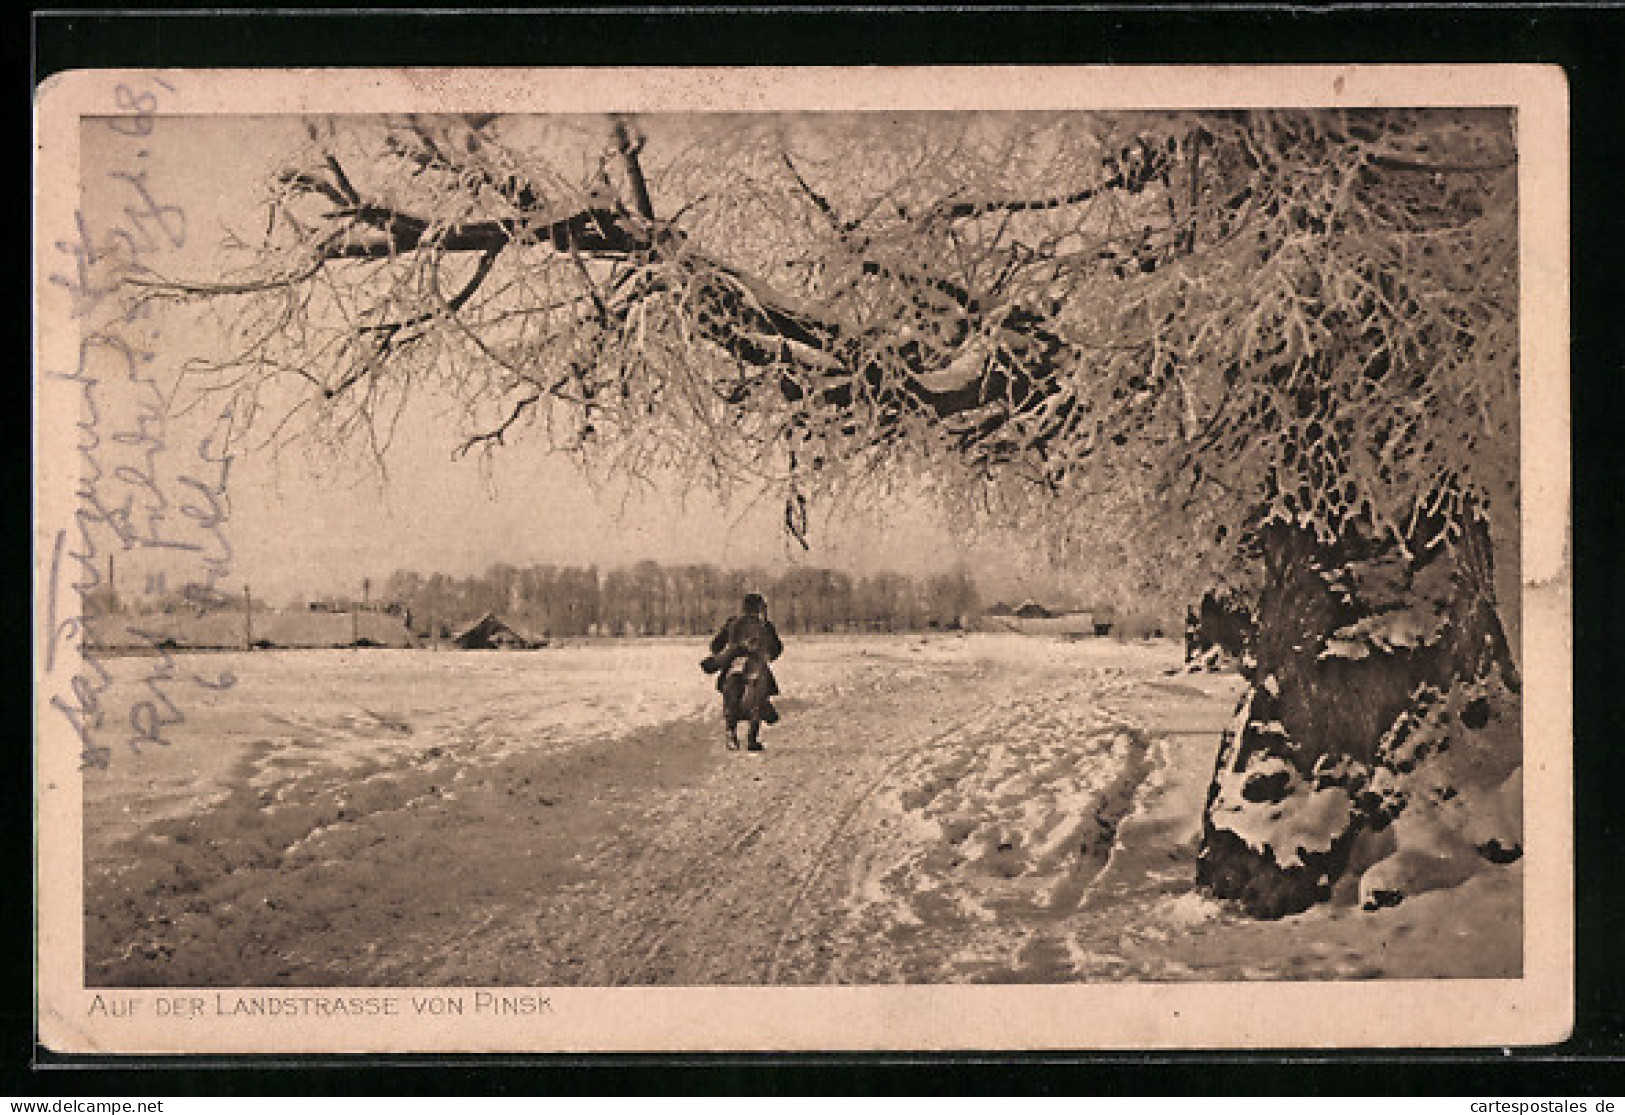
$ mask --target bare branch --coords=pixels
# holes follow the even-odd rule
[[[1391,170],[1432,174],[1466,174],[1483,173],[1507,170],[1517,165],[1516,158],[1510,158],[1479,163],[1452,163],[1417,160],[1395,155],[1372,153],[1366,161],[1371,165]]]
[[[494,248],[482,254],[473,272],[462,288],[449,299],[443,298],[435,308],[401,321],[362,325],[361,332],[380,334],[376,355],[379,359],[386,358],[398,335],[405,330],[426,324],[446,314],[459,311],[480,287],[493,268],[502,248]],[[438,267],[435,267],[435,278],[438,283]],[[327,392],[332,398],[336,391]]]
[[[338,191],[343,198],[352,204],[360,204],[361,198],[341,167],[336,157],[329,152],[325,157],[325,162],[331,172]]]
[[[1108,175],[1099,183],[1064,194],[1035,198],[1009,198],[958,202],[936,206],[926,216],[958,220],[981,217],[996,212],[1032,212],[1050,210],[1082,204],[1110,191],[1122,191],[1132,194],[1141,192],[1151,183],[1162,178],[1168,167],[1166,154],[1143,147],[1136,151],[1125,148],[1119,157],[1107,159]]]
[[[516,403],[506,418],[494,429],[470,436],[455,452],[456,457],[463,457],[476,446],[488,444],[504,445],[505,435],[526,412],[540,402],[542,396],[539,392],[521,398]]]
[[[151,296],[166,297],[206,297],[256,294],[299,285],[311,279],[329,260],[319,254],[307,267],[299,271],[239,282],[211,283],[171,279],[155,275],[132,275],[123,280],[130,286],[147,291]]]
[[[789,153],[784,151],[782,158],[794,181],[803,193],[828,220],[832,228],[843,238],[857,227],[857,222],[841,220],[828,200],[809,185],[797,169]]]
[[[640,159],[643,142],[641,138],[633,142],[625,118],[617,117],[614,123],[614,135],[624,168],[633,191],[637,212],[645,221],[654,222],[656,218]]]

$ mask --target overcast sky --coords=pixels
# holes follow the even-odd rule
[[[812,550],[804,553],[783,534],[781,506],[725,507],[703,491],[683,494],[671,483],[640,491],[621,484],[594,490],[568,461],[534,439],[500,450],[490,469],[473,457],[455,460],[456,434],[428,400],[414,411],[387,460],[388,478],[363,468],[336,469],[305,454],[255,455],[235,461],[231,476],[231,539],[236,583],[250,582],[260,598],[282,600],[326,592],[358,591],[363,576],[378,583],[396,568],[467,575],[497,562],[617,565],[648,558],[664,562],[710,562],[725,566],[818,564],[865,572],[886,568],[920,573],[966,566],[975,573],[989,597],[1055,594],[1056,580],[1007,542],[972,542],[940,525],[931,509],[908,497],[872,502],[860,508],[814,508]],[[301,124],[292,118],[160,118],[141,159],[153,196],[185,210],[187,244],[155,261],[159,269],[173,276],[208,278],[218,269],[219,245],[230,228],[250,234],[264,218],[258,202],[264,182],[300,138]],[[91,120],[83,130],[83,206],[92,228],[110,227],[119,217],[105,170],[131,154],[130,145]],[[162,362],[171,376],[186,357],[220,343],[182,315],[160,319]],[[195,444],[195,420],[171,417],[171,443]]]

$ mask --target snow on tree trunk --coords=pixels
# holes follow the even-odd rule
[[[1249,687],[1221,744],[1204,814],[1198,883],[1261,918],[1288,915],[1330,898],[1339,882],[1364,874],[1358,896],[1369,907],[1392,904],[1408,893],[1461,882],[1485,861],[1505,862],[1521,854],[1521,820],[1517,812],[1521,750],[1517,677],[1495,607],[1489,523],[1477,498],[1447,479],[1419,504],[1403,546],[1350,525],[1331,543],[1301,522],[1271,521],[1256,534],[1267,569],[1257,603],[1253,656],[1246,664]]]

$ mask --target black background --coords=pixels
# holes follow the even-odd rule
[[[1552,62],[1568,72],[1572,111],[1572,365],[1575,597],[1577,999],[1574,1037],[1553,1049],[1439,1052],[1104,1055],[748,1056],[678,1061],[662,1057],[331,1060],[281,1063],[247,1058],[151,1062],[66,1060],[37,1047],[33,1037],[31,916],[6,918],[0,1093],[16,1096],[332,1094],[947,1094],[1342,1094],[1539,1095],[1585,1099],[1625,1094],[1625,999],[1619,952],[1625,949],[1618,749],[1625,748],[1625,716],[1612,696],[1620,671],[1610,634],[1625,631],[1618,423],[1625,422],[1621,208],[1625,206],[1625,10],[1615,7],[1335,7],[1194,9],[1135,7],[1032,11],[983,9],[800,11],[719,8],[675,14],[629,8],[529,14],[195,13],[173,6],[157,13],[34,12],[25,37],[31,90],[53,72],[97,67],[700,65],[1272,62]],[[31,651],[16,639],[5,755],[11,806],[3,815],[7,895],[31,895]],[[29,384],[20,359],[9,377],[11,436],[3,440],[18,547],[10,560],[13,631],[26,627],[23,587],[30,577]]]

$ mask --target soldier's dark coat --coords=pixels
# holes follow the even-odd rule
[[[712,655],[719,659],[726,658],[718,671],[717,690],[724,693],[726,680],[733,671],[732,666],[739,659],[755,656],[766,681],[766,697],[777,695],[780,691],[769,664],[782,654],[783,645],[772,622],[764,616],[746,614],[732,617],[725,622],[711,641],[710,648]]]

